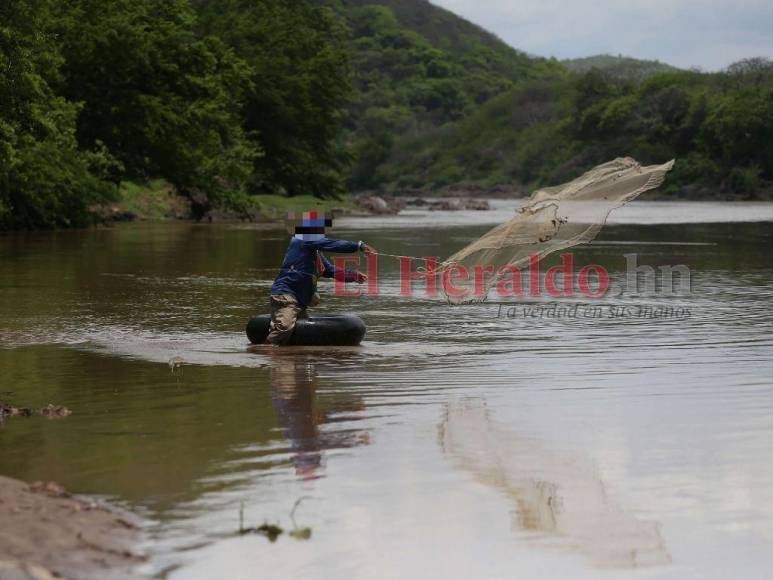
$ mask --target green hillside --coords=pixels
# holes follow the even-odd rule
[[[597,164],[619,156],[632,156],[644,163],[658,163],[677,157],[677,163],[664,191],[693,197],[711,195],[740,198],[753,197],[769,189],[773,176],[773,150],[767,145],[773,138],[773,63],[762,58],[737,64],[724,73],[706,74],[689,71],[662,72],[640,83],[616,77],[596,69],[555,80],[528,81],[480,106],[471,116],[423,135],[405,137],[395,143],[391,157],[379,168],[383,189],[393,192],[440,192],[449,188],[501,188],[526,190],[539,185],[560,183]]]
[[[374,188],[384,181],[379,167],[393,154],[394,143],[405,136],[426,134],[449,123],[466,118],[494,96],[504,93],[525,80],[562,76],[566,71],[555,61],[531,57],[510,47],[497,38],[474,25],[424,0],[384,0],[377,2],[358,0],[344,0],[337,4],[351,31],[351,58],[354,94],[350,104],[346,139],[353,157],[353,165],[349,186],[354,189]]]
[[[481,54],[487,51],[489,64],[497,68],[505,75],[517,75],[532,67],[535,59],[508,45],[493,34],[455,14],[426,0],[341,0],[343,4],[349,12],[369,6],[379,6],[390,10],[401,27],[419,35],[437,49],[442,50],[468,64],[475,64],[473,53]]]
[[[535,58],[506,45],[494,35],[424,0],[345,0],[338,5],[351,30],[354,96],[348,111],[346,139],[354,163],[348,185],[353,190],[374,189],[396,194],[418,192],[429,195],[450,190],[522,190],[570,179],[594,165],[619,156],[632,156],[647,164],[678,158],[677,166],[663,191],[691,196],[753,197],[769,189],[773,174],[773,161],[766,145],[773,129],[773,69],[766,59],[749,59],[715,75],[680,70],[663,63],[618,56],[602,55],[562,62]]]

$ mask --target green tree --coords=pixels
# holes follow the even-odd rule
[[[187,0],[75,0],[60,5],[59,19],[65,60],[61,90],[69,100],[84,103],[79,117],[77,136],[82,147],[89,148],[102,142],[124,166],[123,178],[144,180],[154,177],[164,177],[193,202],[194,213],[198,218],[214,204],[228,203],[230,194],[240,189],[248,179],[260,150],[246,138],[242,125],[241,110],[244,97],[251,89],[249,68],[214,36],[198,37],[195,31],[196,15]]]
[[[0,4],[0,138],[0,228],[36,228],[87,224],[90,220],[89,205],[109,199],[115,194],[115,188],[100,178],[104,169],[110,165],[110,159],[101,149],[90,153],[79,151],[75,135],[75,122],[78,112],[78,106],[55,94],[50,84],[57,81],[62,60],[51,30],[52,19],[50,2],[46,0],[15,0]]]
[[[773,151],[769,145],[773,140],[773,86],[765,87],[748,86],[716,99],[709,113],[704,126],[703,136],[710,151],[728,167],[743,166],[755,166],[765,179],[773,180]]]
[[[350,91],[350,72],[346,47],[348,32],[332,9],[307,0],[207,0],[196,2],[204,30],[223,39],[249,67],[251,82],[244,104],[245,129],[265,154],[254,160],[254,172],[248,188],[254,193],[312,194],[321,197],[336,195],[343,190],[343,176],[348,164],[348,157],[340,139],[344,107]]]

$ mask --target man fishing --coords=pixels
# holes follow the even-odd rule
[[[366,253],[376,253],[374,249],[362,241],[357,242],[330,239],[325,236],[325,227],[332,227],[332,220],[315,211],[305,212],[299,226],[293,215],[287,216],[296,225],[279,273],[272,286],[270,299],[271,309],[271,320],[267,343],[278,345],[287,344],[293,333],[297,319],[307,317],[306,308],[317,304],[319,299],[316,289],[318,277],[322,277],[363,284],[368,278],[362,272],[337,268],[323,255],[322,250],[337,253],[354,253],[360,250]]]

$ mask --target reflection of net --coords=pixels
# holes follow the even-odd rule
[[[540,533],[534,539],[555,547],[564,546],[579,550],[600,567],[629,568],[667,564],[671,559],[657,522],[640,518],[622,508],[611,497],[595,466],[584,457],[553,448],[538,439],[518,433],[492,420],[486,406],[472,399],[463,403],[449,403],[440,431],[440,440],[443,450],[478,481],[499,491],[512,503],[517,524],[524,529]]]
[[[442,267],[448,275],[453,274],[453,286],[462,296],[451,296],[443,283],[447,298],[453,302],[482,301],[501,276],[508,274],[500,270],[506,266],[522,268],[533,254],[541,258],[553,252],[592,240],[604,225],[611,211],[634,199],[643,192],[658,187],[674,164],[673,160],[662,165],[643,167],[631,158],[619,158],[594,168],[573,181],[557,186],[537,190],[511,220],[496,227],[446,260]],[[480,283],[476,292],[474,271],[476,267],[492,272],[483,277],[482,293]],[[460,275],[461,266],[469,276]]]

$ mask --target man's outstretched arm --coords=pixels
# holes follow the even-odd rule
[[[361,250],[367,253],[375,253],[374,249],[363,241],[356,242],[343,240],[336,240],[328,238],[324,238],[320,240],[305,241],[304,243],[314,249],[322,251],[327,251],[337,253],[354,253]]]
[[[320,257],[323,263],[324,271],[321,273],[322,277],[329,278],[334,278],[346,282],[354,282],[363,283],[367,280],[367,276],[358,271],[338,268],[332,263],[322,254],[320,253]]]

